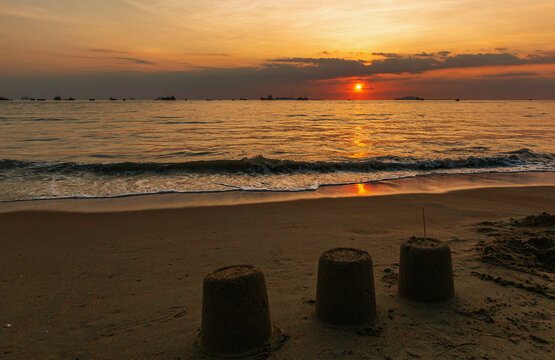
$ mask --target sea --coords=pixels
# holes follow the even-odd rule
[[[410,177],[455,174],[507,172],[555,172],[555,101],[340,101],[312,100],[184,101],[92,101],[0,101],[0,201],[65,198],[116,197],[139,194],[247,191],[264,191],[283,192],[312,191],[324,186],[373,182]]]

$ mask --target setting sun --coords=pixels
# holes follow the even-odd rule
[[[359,83],[355,85],[355,90],[360,91],[362,90],[362,84]]]

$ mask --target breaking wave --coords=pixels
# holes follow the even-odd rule
[[[531,170],[550,169],[555,170],[555,154],[534,152],[528,149],[522,149],[493,156],[479,157],[473,156],[458,158],[420,159],[392,156],[369,158],[361,160],[331,161],[300,161],[273,159],[259,156],[237,160],[228,159],[199,161],[162,163],[154,162],[121,162],[99,163],[57,162],[27,161],[4,159],[0,161],[0,170],[19,170],[28,173],[52,173],[67,174],[87,172],[99,175],[105,175],[162,173],[224,173],[269,174],[320,173],[347,172],[358,172],[362,173],[378,171],[426,171],[456,169],[477,169],[518,167],[529,166]]]

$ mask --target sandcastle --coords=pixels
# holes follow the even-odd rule
[[[416,238],[414,237],[402,243],[400,253],[399,284],[399,295],[408,299],[423,302],[439,302],[448,300],[454,297],[454,286],[452,266],[451,253],[449,246],[439,240],[434,239]]]
[[[222,357],[239,357],[254,354],[263,350],[272,350],[278,348],[288,336],[278,328],[272,325],[264,276],[258,267],[251,265],[237,265],[221,268],[206,276],[204,282],[201,332],[197,343],[205,353]],[[316,316],[330,325],[353,326],[365,325],[374,319],[377,313],[373,272],[373,265],[371,256],[363,250],[351,248],[336,248],[324,252],[319,258],[316,301]],[[399,285],[399,295],[408,299],[424,302],[439,302],[451,299],[454,295],[454,286],[450,247],[439,240],[413,237],[402,244],[400,254]]]
[[[359,249],[345,248],[336,248],[323,253],[319,259],[316,304],[316,313],[319,318],[329,323],[339,325],[354,325],[367,323],[375,317],[376,311],[375,292],[372,263],[372,259],[368,253]]]
[[[204,352],[217,355],[250,353],[265,345],[272,338],[273,329],[271,321],[265,282],[263,273],[259,268],[251,265],[236,265],[222,268],[206,276],[204,280],[201,334],[199,341],[201,347]]]

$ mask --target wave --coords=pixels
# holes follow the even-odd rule
[[[452,173],[446,172],[438,172],[434,173],[429,173],[389,177],[371,180],[325,183],[315,183],[309,186],[303,187],[283,188],[258,187],[220,183],[213,183],[227,188],[223,189],[198,190],[176,190],[178,189],[132,192],[115,192],[111,194],[97,195],[93,194],[87,195],[82,193],[71,195],[49,195],[4,199],[0,199],[0,203],[17,202],[23,202],[41,200],[57,200],[80,199],[105,199],[167,194],[200,194],[219,193],[242,192],[273,193],[295,193],[316,191],[321,188],[336,186],[342,186],[358,184],[368,184],[392,181],[411,178],[423,177],[423,178],[441,175],[453,175]],[[508,173],[512,174],[517,173],[530,172],[528,171],[517,170],[513,171],[480,170],[464,173],[467,174],[491,174]],[[548,172],[553,170],[543,171]]]
[[[420,159],[408,157],[389,156],[370,158],[359,160],[331,161],[303,161],[272,159],[260,155],[255,157],[236,160],[213,160],[163,163],[155,162],[121,162],[99,163],[57,162],[31,161],[4,159],[0,161],[0,170],[18,170],[33,173],[53,173],[66,174],[88,172],[100,175],[107,175],[175,172],[196,173],[235,173],[270,174],[315,173],[352,172],[362,173],[380,171],[426,171],[456,169],[478,169],[516,167],[530,166],[536,168],[551,168],[555,170],[555,154],[534,152],[528,149],[522,149],[497,155],[481,157],[472,156],[459,158]]]

